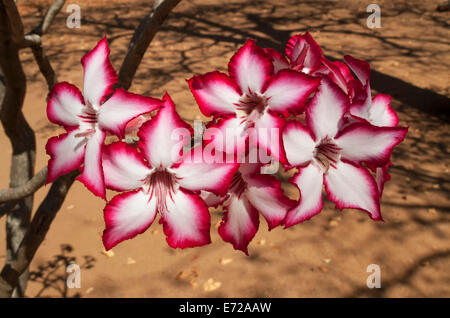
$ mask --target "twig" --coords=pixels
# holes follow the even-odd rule
[[[19,187],[6,189],[4,190],[0,190],[0,204],[2,203],[19,200],[32,194],[38,190],[38,189],[44,185],[47,178],[47,174],[48,170],[47,167],[45,167],[32,177],[28,182],[23,185]]]
[[[17,284],[20,276],[28,267],[37,250],[45,238],[51,224],[57,213],[60,209],[69,190],[79,172],[78,170],[57,178],[53,183],[48,193],[43,201],[38,208],[29,228],[16,253],[13,261],[4,266],[0,274],[0,297],[10,297],[14,288]]]
[[[64,5],[65,4],[65,0],[55,0],[46,13],[46,14],[41,22],[38,27],[37,27],[30,33],[41,35],[45,34],[56,16]]]
[[[146,50],[168,15],[172,10],[181,0],[162,0],[164,1],[157,0],[155,3],[155,7],[149,15],[142,20],[138,28],[135,32],[129,46],[127,54],[123,62],[119,72],[119,86],[127,90],[131,86],[132,80]]]
[[[24,40],[24,30],[21,18],[18,12],[17,7],[14,0],[2,0],[4,8],[8,17],[9,24],[10,28],[11,37],[14,42],[18,45],[22,44]]]

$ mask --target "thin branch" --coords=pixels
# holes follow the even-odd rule
[[[46,14],[41,22],[38,27],[37,27],[30,33],[41,35],[45,34],[56,16],[65,4],[65,0],[55,0],[46,13]]]
[[[3,2],[4,8],[8,17],[9,24],[11,36],[12,40],[18,45],[22,44],[24,40],[24,30],[21,18],[18,11],[14,0],[0,0]]]
[[[57,213],[60,209],[69,190],[75,179],[80,174],[77,170],[57,178],[53,183],[48,193],[43,201],[38,208],[27,232],[18,249],[12,262],[4,266],[0,274],[0,297],[10,297],[14,288],[17,284],[20,276],[29,266],[37,250],[43,241]]]
[[[22,47],[31,47],[32,52],[41,72],[46,80],[48,86],[49,92],[53,87],[57,80],[56,74],[53,69],[42,45],[41,36],[46,33],[51,24],[56,16],[64,5],[66,0],[55,0],[51,6],[50,6],[40,24],[28,34],[24,36]]]
[[[19,200],[32,194],[45,184],[47,177],[48,168],[45,167],[32,177],[33,178],[23,185],[19,187],[6,189],[4,190],[0,190],[0,204],[2,203]]]
[[[47,83],[49,92],[53,87],[53,86],[57,81],[57,77],[55,72],[52,66],[51,65],[49,60],[42,45],[38,45],[40,46],[32,46],[31,49],[35,59],[39,67],[40,71],[44,77]]]
[[[36,143],[34,131],[27,122],[22,110],[26,89],[26,79],[19,56],[20,43],[23,39],[23,27],[15,5],[12,0],[0,0],[0,66],[3,77],[2,81],[6,92],[1,102],[0,120],[6,134],[11,142],[12,150],[9,188],[15,188],[24,185],[32,178],[34,172]],[[29,227],[33,203],[33,194],[17,201],[13,208],[8,212],[6,223],[6,264],[11,263]],[[18,296],[24,296],[28,274],[26,269],[20,278],[13,295]]]
[[[155,7],[149,15],[142,20],[138,28],[135,32],[129,46],[127,54],[123,62],[119,72],[119,86],[123,88],[127,89],[131,86],[132,80],[146,50],[168,15],[172,10],[181,0],[157,0],[155,3]]]

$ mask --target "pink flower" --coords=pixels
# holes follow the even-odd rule
[[[372,99],[370,83],[370,66],[367,62],[348,56],[344,56],[345,61],[356,75],[362,86],[365,93],[364,98],[360,101],[353,103],[350,107],[349,111],[352,116],[364,119],[374,126],[385,127],[396,127],[399,122],[398,116],[392,108],[390,104],[392,98],[388,95],[378,94]],[[380,196],[381,197],[384,188],[384,184],[391,178],[388,172],[390,161],[384,167],[372,167],[370,168],[376,172],[376,180]]]
[[[285,121],[277,115],[301,111],[306,100],[318,85],[318,80],[301,73],[290,70],[282,70],[275,76],[271,58],[252,40],[248,40],[244,46],[237,51],[230,61],[228,67],[229,75],[216,71],[199,76],[195,76],[188,81],[191,90],[203,114],[220,118],[217,125],[226,137],[226,131],[233,133],[231,137],[244,142],[239,142],[234,151],[239,154],[244,152],[245,142],[249,136],[249,128],[254,128],[251,133],[260,146],[265,149],[278,160],[283,160],[283,152],[281,148],[275,149],[277,145],[269,140],[268,134],[272,128],[281,130]],[[233,140],[217,138],[213,140],[217,149],[223,150],[225,144]]]
[[[224,241],[231,243],[236,250],[240,250],[248,255],[248,245],[255,235],[259,226],[259,213],[261,213],[266,220],[270,230],[283,223],[286,216],[287,211],[294,206],[294,202],[285,196],[281,187],[281,183],[274,176],[259,174],[260,164],[245,164],[241,164],[239,169],[234,175],[226,197],[219,197],[213,194],[203,194],[205,201],[210,203],[210,206],[221,204],[224,206],[225,214],[218,230],[220,235]]]
[[[191,141],[192,128],[180,118],[170,97],[166,93],[163,103],[156,116],[143,124],[138,134],[139,138],[138,150],[122,142],[117,142],[105,147],[103,154],[103,165],[105,173],[105,182],[107,187],[117,191],[129,191],[115,196],[107,204],[104,210],[106,228],[103,235],[104,247],[109,250],[117,244],[144,232],[152,223],[159,212],[169,246],[185,248],[204,245],[210,243],[210,218],[206,204],[199,196],[201,190],[209,191],[221,196],[225,194],[234,173],[238,167],[236,163],[223,164],[202,162],[198,163],[192,160],[194,150],[184,155],[181,153],[184,146]],[[189,137],[180,141],[173,138],[172,133],[179,129],[187,131]]]
[[[109,60],[109,50],[106,38],[102,38],[94,49],[84,56],[81,61],[84,69],[84,79],[83,96],[76,86],[65,82],[57,83],[49,94],[47,112],[49,120],[64,127],[67,132],[59,136],[49,139],[45,149],[51,157],[48,164],[48,177],[47,182],[51,182],[60,176],[78,168],[83,164],[82,173],[78,178],[91,191],[96,195],[105,198],[105,192],[103,171],[101,163],[101,149],[107,132],[123,137],[125,127],[128,121],[141,114],[153,111],[159,106],[160,100],[129,93],[122,89],[116,89],[113,93],[113,86],[116,82],[117,76]]]
[[[286,69],[290,69],[312,75],[320,68],[323,55],[320,47],[307,31],[304,35],[299,34],[292,36],[286,45],[285,51],[287,58],[274,49],[265,49],[265,52],[271,56],[274,67],[274,72],[277,73],[281,70]]]
[[[394,147],[404,139],[407,129],[398,127],[378,127],[365,123],[358,122],[343,127],[344,116],[348,110],[348,99],[342,90],[327,77],[323,77],[319,89],[307,107],[306,116],[307,128],[296,122],[288,123],[283,133],[283,140],[288,163],[299,168],[299,173],[292,178],[291,182],[298,186],[301,196],[298,206],[289,211],[286,220],[286,228],[308,219],[320,212],[323,206],[322,195],[322,188],[324,184],[328,199],[335,203],[339,209],[348,208],[360,209],[368,213],[373,220],[381,220],[379,197],[379,192],[375,180],[365,167],[361,166],[361,162],[381,168],[387,164]]]

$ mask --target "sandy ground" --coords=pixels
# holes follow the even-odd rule
[[[432,297],[450,296],[450,205],[449,112],[450,14],[433,11],[439,1],[377,1],[381,8],[382,28],[373,30],[366,27],[366,6],[374,1],[304,1],[284,0],[254,1],[184,0],[169,18],[147,52],[133,83],[132,91],[159,97],[167,90],[172,96],[182,117],[189,122],[202,117],[184,80],[194,75],[216,69],[224,71],[233,52],[250,36],[263,46],[281,49],[292,34],[309,30],[329,58],[340,59],[345,53],[369,61],[373,67],[372,85],[373,91],[393,95],[393,106],[400,116],[400,124],[409,126],[409,135],[393,154],[392,182],[387,183],[382,202],[382,212],[385,222],[374,223],[363,212],[350,210],[340,212],[328,201],[322,213],[309,221],[286,230],[278,228],[268,233],[264,220],[246,256],[221,240],[217,233],[217,224],[221,217],[221,211],[212,211],[212,244],[196,249],[175,250],[168,247],[160,225],[156,222],[143,235],[119,245],[109,254],[104,254],[100,235],[104,228],[102,213],[104,202],[90,194],[78,181],[74,184],[31,266],[31,279],[26,295],[32,297],[337,297],[343,296]],[[145,12],[149,11],[149,1],[127,0],[77,0],[83,12],[81,29],[70,29],[65,26],[66,9],[59,14],[44,43],[59,79],[82,85],[81,57],[106,33],[111,42],[112,60],[115,67],[119,67],[134,29]],[[61,131],[47,120],[45,114],[47,87],[28,49],[21,54],[28,80],[24,112],[37,135],[37,169],[45,166],[48,159],[44,147],[47,139]],[[26,30],[31,30],[40,20],[49,1],[19,0]],[[10,143],[1,131],[0,186],[8,187]],[[81,289],[65,289],[66,265],[72,260],[81,266]],[[368,264],[378,264],[381,268],[381,289],[366,288]],[[0,221],[0,263],[5,258],[4,217]],[[36,192],[35,207],[41,201],[49,186]],[[287,185],[286,190],[294,199],[298,194]]]

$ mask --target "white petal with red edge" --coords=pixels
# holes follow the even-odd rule
[[[289,69],[290,67],[289,63],[284,55],[283,55],[274,49],[270,48],[264,48],[264,52],[269,55],[272,59],[272,61],[274,69],[274,74],[277,74],[280,70],[285,69]]]
[[[343,57],[345,58],[344,59],[347,64],[356,75],[363,85],[365,85],[369,84],[370,74],[370,65],[366,62],[365,61],[354,58],[351,56],[347,55]]]
[[[369,112],[369,119],[370,123],[376,126],[381,126],[392,127],[397,126],[399,120],[397,115],[391,107],[390,103],[392,98],[390,96],[382,94],[378,94],[373,98]]]
[[[229,201],[226,201],[225,214],[218,230],[219,234],[223,240],[232,244],[234,249],[242,251],[248,255],[248,245],[255,235],[259,226],[259,216],[257,210],[250,204],[245,196],[238,197],[234,195],[231,195]]]
[[[220,115],[231,115],[235,113],[236,103],[239,101],[240,95],[234,84],[225,74],[215,71],[199,76],[192,77],[188,82],[192,93],[198,104],[200,109],[205,116]]]
[[[346,95],[328,78],[322,78],[321,83],[318,90],[307,107],[306,114],[307,123],[317,140],[320,140],[326,137],[334,138],[338,131],[343,117],[346,112],[348,107]]]
[[[247,40],[246,44],[237,51],[230,61],[228,67],[230,76],[238,85],[243,93],[251,91],[254,92],[261,92],[265,84],[273,73],[273,66],[269,56],[261,48],[256,45],[254,40]]]
[[[200,197],[205,203],[208,207],[216,207],[221,204],[223,203],[223,201],[228,197],[226,196],[219,196],[211,192],[201,190],[199,195]]]
[[[117,80],[117,75],[110,62],[109,57],[110,52],[106,38],[106,37],[99,41],[95,48],[85,55],[81,60],[84,70],[83,94],[86,101],[90,102],[94,107],[99,106],[110,93],[112,93],[114,84]]]
[[[213,150],[229,154],[242,154],[245,150],[245,144],[248,137],[248,131],[245,124],[242,119],[234,117],[223,118],[215,125],[208,127],[203,136],[204,139],[208,144],[205,149]]]
[[[266,150],[267,155],[274,157],[278,161],[285,163],[286,159],[283,147],[282,138],[282,131],[285,123],[284,119],[273,115],[266,111],[261,117],[256,120],[254,128],[250,130],[251,136],[249,146],[252,147],[258,146],[259,153],[262,153],[263,150]],[[265,164],[269,162],[263,162]]]
[[[105,198],[105,193],[104,178],[102,166],[102,159],[101,152],[103,144],[105,137],[105,133],[102,131],[97,129],[93,134],[89,136],[86,145],[83,170],[81,174],[77,179],[81,182],[94,194],[102,198]]]
[[[298,62],[302,68],[298,69],[308,74],[312,73],[320,67],[321,63],[322,52],[319,45],[317,44],[308,32],[303,35],[300,34],[292,36],[286,45],[286,53],[290,60],[292,65],[295,67]]]
[[[181,151],[186,143],[190,143],[191,139],[192,130],[191,126],[184,122],[175,110],[175,106],[167,93],[163,99],[162,105],[155,117],[143,124],[138,134],[140,140],[138,146],[147,160],[151,163],[151,167],[155,168],[162,167],[170,167],[181,159],[182,155]]]
[[[376,173],[375,178],[378,188],[378,190],[380,198],[381,198],[384,188],[385,183],[391,179],[391,177],[388,171],[390,163],[382,167],[377,167],[376,169]]]
[[[150,196],[141,190],[131,192],[123,193],[115,196],[105,207],[104,211],[104,215],[106,227],[103,234],[103,242],[106,250],[109,250],[122,241],[133,238],[137,235],[142,233],[151,225],[155,218],[156,214],[156,197],[150,199]]]
[[[46,151],[51,157],[48,163],[48,170],[47,183],[54,181],[58,177],[79,168],[82,163],[84,156],[86,143],[84,138],[74,137],[81,131],[77,130],[73,130],[66,133],[49,139],[46,146]]]
[[[322,58],[322,62],[329,71],[329,75],[333,82],[337,84],[342,90],[345,94],[349,94],[349,89],[348,84],[346,79],[342,73],[340,68],[338,64],[334,63],[323,57]]]
[[[380,166],[387,163],[394,147],[403,140],[407,132],[407,128],[395,127],[378,127],[366,124],[358,123],[351,125],[344,129],[340,135],[335,140],[336,144],[341,148],[341,157],[358,164],[362,161]]]
[[[182,159],[180,165],[171,169],[175,174],[179,185],[186,189],[193,191],[197,191],[204,190],[212,192],[219,195],[225,195],[235,172],[240,165],[236,163],[230,163],[222,162],[224,163],[208,162],[204,160],[197,162],[194,156],[195,149],[194,149]]]
[[[281,182],[276,179],[275,177],[267,175],[256,175],[244,177],[247,184],[247,188],[245,192],[245,195],[252,206],[263,215],[267,222],[269,227],[269,230],[283,223],[287,212],[293,205],[293,201],[289,200],[284,194],[281,188]]]
[[[48,97],[47,111],[47,115],[50,121],[57,124],[67,127],[78,127],[80,120],[79,114],[80,116],[84,107],[83,96],[76,86],[73,85],[66,82],[55,83]]]
[[[119,88],[114,93],[100,108],[98,114],[98,121],[100,129],[108,131],[122,138],[124,137],[125,128],[128,122],[139,115],[150,112],[158,108],[161,103],[160,100],[131,93]]]
[[[381,220],[379,196],[376,182],[369,172],[364,167],[357,167],[351,164],[340,161],[336,166],[336,168],[330,167],[325,177],[324,181],[328,199],[335,203],[337,208],[341,209],[348,208],[360,209],[368,213],[373,220]]]
[[[210,217],[207,206],[199,196],[190,193],[182,189],[178,189],[166,198],[167,211],[162,214],[161,222],[163,223],[163,230],[167,237],[167,241],[170,246],[174,248],[181,247],[179,248],[193,247],[205,245],[210,243]]]
[[[285,114],[289,111],[296,112],[300,112],[303,108],[305,102],[310,95],[316,88],[319,84],[319,80],[298,72],[289,70],[281,70],[270,82],[267,89],[264,93],[265,97],[268,98],[268,108],[272,111],[281,112]]]
[[[323,207],[322,191],[323,181],[323,173],[321,169],[312,163],[307,166],[299,168],[299,172],[289,181],[296,185],[300,192],[300,199],[298,205],[288,212],[285,223],[286,227],[288,227],[307,220],[319,213]]]
[[[298,122],[290,121],[286,125],[283,131],[283,142],[287,160],[290,165],[295,166],[301,165],[309,161],[313,158],[314,151],[316,146],[316,142],[312,138],[310,131]]]
[[[102,162],[105,180],[105,184],[107,188],[117,191],[128,191],[140,188],[144,184],[144,180],[151,171],[151,170],[143,159],[140,154],[138,154],[135,148],[122,142],[115,142],[103,148],[102,155]]]

